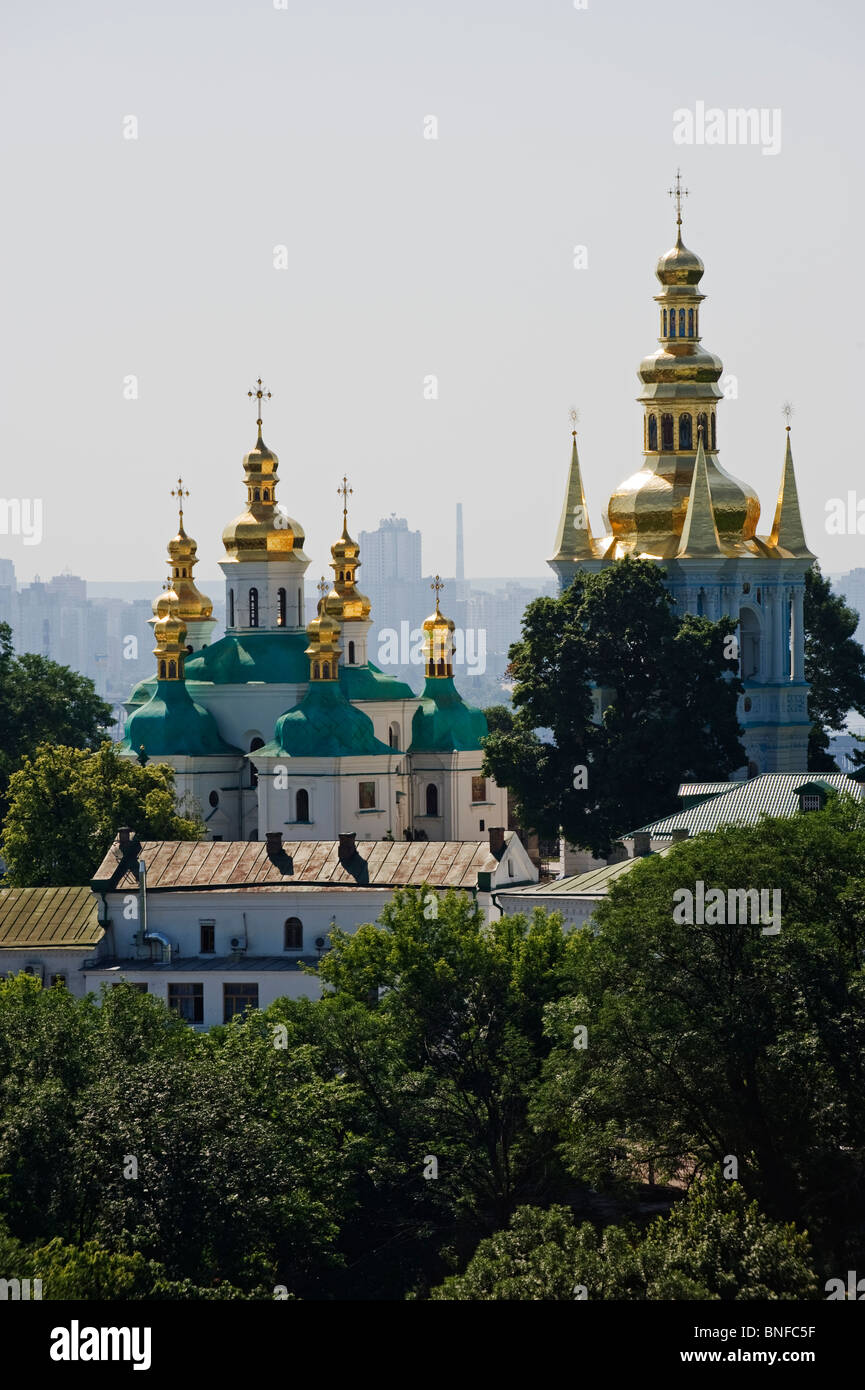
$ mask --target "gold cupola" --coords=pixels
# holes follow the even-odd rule
[[[225,528],[222,537],[229,561],[241,562],[279,560],[296,557],[306,564],[308,559],[303,553],[304,535],[302,527],[276,505],[276,486],[278,482],[278,458],[263,441],[261,410],[263,400],[270,398],[271,393],[263,389],[260,378],[255,389],[247,393],[258,403],[257,438],[255,446],[243,459],[247,498],[246,509]]]
[[[179,521],[178,534],[168,543],[168,555],[171,572],[171,587],[179,602],[179,614],[186,625],[206,623],[210,627],[213,614],[212,601],[198,590],[193,580],[193,571],[197,561],[197,546],[195,541],[186,534],[183,523],[183,499],[190,494],[183,487],[182,479],[178,479],[177,486],[170,494],[178,499]]]
[[[310,664],[310,678],[312,682],[338,680],[341,649],[339,645],[340,635],[339,623],[326,610],[328,585],[323,575],[319,585],[320,596],[317,607],[317,616],[311,620],[306,629],[309,639],[309,644],[305,650]]]
[[[454,635],[455,625],[453,621],[441,614],[439,596],[444,587],[438,573],[430,587],[436,592],[435,610],[422,624],[425,667],[426,678],[453,678]]]
[[[184,681],[184,665],[187,653],[186,642],[187,630],[181,614],[179,597],[172,588],[167,587],[153,603],[154,617],[151,621],[156,644],[153,650],[157,660],[157,680]]]
[[[677,209],[677,242],[657,262],[656,273],[662,292],[654,297],[659,306],[659,349],[642,361],[638,373],[644,388],[638,398],[644,409],[643,468],[623,482],[610,499],[608,511],[611,534],[602,552],[614,559],[628,553],[668,559],[677,553],[688,507],[697,455],[698,439],[702,439],[707,476],[720,543],[727,555],[751,551],[761,508],[754,489],[729,475],[718,462],[717,404],[724,397],[718,383],[724,369],[720,358],[700,345],[700,306],[705,297],[698,289],[704,270],[703,261],[682,242],[681,199],[685,195],[678,172],[673,194]]]
[[[356,589],[356,575],[361,563],[359,558],[360,552],[358,543],[349,536],[347,529],[347,498],[352,492],[345,475],[338,491],[343,497],[343,528],[340,536],[331,548],[332,560],[330,566],[334,572],[334,585],[325,600],[326,613],[341,623],[369,619],[371,608],[370,599]]]

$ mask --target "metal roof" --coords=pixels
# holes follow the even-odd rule
[[[114,958],[92,961],[81,967],[90,974],[101,973],[115,974],[128,972],[191,973],[276,972],[297,971],[301,965],[318,965],[320,957],[316,954],[285,953],[285,955],[267,956],[233,955],[225,956],[200,956],[192,955],[173,958],[171,962],[158,962],[150,959]]]
[[[681,783],[677,793],[679,797],[702,796],[710,796],[728,792],[732,783],[728,780],[724,781],[693,783]]]
[[[281,851],[271,857],[265,841],[170,841],[142,842],[139,852],[147,867],[147,891],[180,891],[192,889],[236,889],[307,884],[350,887],[385,887],[427,884],[434,887],[475,888],[479,871],[496,871],[501,861],[490,850],[488,842],[358,841],[354,857],[345,865],[339,858],[337,840],[319,841],[285,841]],[[134,891],[138,886],[133,855],[123,865],[118,838],[109,850],[94,877],[94,884],[110,885],[110,891]],[[510,845],[514,832],[505,833],[505,850]]]
[[[582,874],[511,889],[495,889],[496,899],[505,896],[544,898],[560,896],[565,897],[577,896],[595,898],[606,896],[611,882],[629,872],[637,865],[655,856],[650,855],[630,858],[617,863],[602,865]],[[657,852],[662,856],[670,853],[671,845]]]
[[[721,795],[713,795],[698,805],[686,809],[639,828],[654,838],[670,837],[674,829],[687,828],[690,836],[713,830],[724,824],[754,824],[763,816],[792,816],[799,811],[799,800],[795,790],[814,779],[808,772],[792,773],[766,773],[742,782],[729,784],[729,789]],[[838,792],[847,792],[861,800],[862,788],[845,773],[820,774],[820,781]],[[639,831],[631,831],[624,839],[632,838]]]
[[[89,887],[49,887],[45,888],[15,888],[0,890],[0,948],[73,948],[94,946],[101,938],[104,931],[97,920],[97,900]]]

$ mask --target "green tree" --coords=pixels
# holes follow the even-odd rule
[[[12,631],[7,623],[0,623],[0,818],[5,810],[9,778],[25,757],[33,755],[40,744],[48,742],[89,749],[97,749],[112,718],[111,707],[98,696],[91,680],[40,655],[29,653],[15,655],[12,644]]]
[[[604,855],[618,835],[676,809],[678,785],[684,778],[721,779],[746,762],[735,710],[742,687],[735,675],[737,664],[725,641],[736,629],[730,618],[716,623],[689,615],[678,618],[657,564],[628,558],[594,576],[581,571],[561,597],[536,599],[525,611],[521,641],[511,647],[515,717],[510,727],[500,718],[485,741],[485,771],[514,793],[520,823],[549,839],[561,829],[569,841]],[[601,699],[600,722],[594,719],[593,686]]]
[[[695,1185],[669,1215],[655,1219],[643,1235],[633,1228],[609,1226],[600,1233],[587,1223],[577,1227],[569,1210],[558,1205],[545,1211],[525,1206],[514,1213],[509,1227],[482,1241],[463,1274],[446,1279],[430,1296],[437,1300],[473,1300],[572,1301],[576,1298],[643,1300],[735,1300],[815,1298],[817,1294],[808,1238],[792,1225],[772,1222],[735,1182],[725,1182],[717,1172]]]
[[[804,608],[805,648],[805,677],[809,684],[808,711],[811,722],[808,750],[808,768],[814,771],[835,771],[838,767],[829,752],[829,734],[843,730],[850,709],[865,716],[865,652],[854,636],[860,616],[849,607],[843,597],[832,592],[831,584],[816,563],[806,572]],[[865,753],[854,754],[857,763],[865,762]]]
[[[175,803],[173,771],[165,764],[150,763],[143,767],[136,761],[122,756],[114,745],[105,742],[95,751],[46,744],[40,745],[32,759],[27,756],[9,781],[9,804],[0,849],[7,865],[7,887],[82,885],[90,879],[121,825],[132,825],[143,839],[200,839],[203,833],[201,818],[180,814]]]
[[[559,1136],[562,1153],[575,1176],[594,1184],[636,1180],[647,1160],[669,1176],[687,1161],[705,1167],[734,1156],[742,1184],[768,1214],[783,1220],[804,1219],[820,1252],[847,1248],[853,1258],[865,1247],[865,883],[865,808],[856,800],[831,797],[826,810],[728,828],[677,845],[665,856],[652,856],[619,880],[595,914],[596,932],[581,932],[569,962],[572,998],[547,1008],[547,1026],[558,1041],[536,1100],[534,1120]],[[729,890],[768,890],[770,906],[780,902],[780,932],[749,921],[698,921],[697,883],[722,890],[725,914],[731,917]],[[587,1026],[588,1046],[578,1051],[570,1045],[575,1020]],[[685,920],[685,889],[692,894],[692,921]]]

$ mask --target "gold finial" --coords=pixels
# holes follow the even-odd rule
[[[330,587],[325,577],[322,575],[318,584],[317,588],[321,598],[324,598],[328,592]]]
[[[342,485],[338,487],[337,492],[343,496],[343,506],[344,528],[347,526],[347,499],[348,495],[353,494],[353,489],[347,485],[347,478],[344,474]]]
[[[681,212],[681,208],[682,198],[689,196],[689,190],[682,188],[680,170],[677,170],[675,186],[667,191],[670,197],[675,197],[677,214],[677,226],[681,226],[682,221]]]
[[[786,429],[789,434],[791,427],[791,419],[794,412],[794,409],[791,403],[787,400],[782,407],[782,412],[786,419]]]
[[[569,417],[572,424],[572,435],[575,440],[577,432],[576,427],[579,421],[579,411],[574,407],[572,407],[569,412]]]
[[[182,478],[178,478],[176,489],[172,489],[171,496],[178,498],[179,517],[180,529],[183,530],[183,498],[190,495],[188,490],[184,490]]]
[[[445,586],[437,573],[434,580],[434,581],[430,586],[436,593],[436,613],[440,615],[439,600],[439,595]]]
[[[262,424],[262,407],[263,399],[271,399],[271,393],[263,389],[262,379],[258,378],[255,389],[248,391],[248,397],[256,399],[258,417],[256,421],[260,435]]]

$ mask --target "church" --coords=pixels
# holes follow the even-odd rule
[[[485,715],[462,700],[453,679],[454,622],[441,613],[439,577],[435,577],[435,609],[423,624],[425,683],[420,695],[367,659],[370,601],[356,588],[361,550],[348,531],[348,481],[342,481],[342,531],[331,547],[332,586],[322,579],[316,617],[304,624],[304,575],[309,565],[302,526],[277,503],[278,457],[263,441],[261,405],[269,397],[260,380],[251,395],[258,402],[258,441],[243,460],[245,507],[223,532],[226,603],[226,635],[211,644],[215,624],[211,602],[193,582],[198,548],[183,527],[183,481],[178,481],[179,530],[167,547],[171,578],[154,603],[156,673],[131,691],[121,751],[128,756],[168,764],[174,769],[178,799],[202,811],[208,840],[255,841],[278,831],[286,841],[335,841],[349,832],[359,840],[485,841],[491,828],[507,826],[507,792],[482,774]]]
[[[728,615],[737,622],[740,674],[744,689],[737,712],[748,763],[740,775],[806,771],[809,722],[804,667],[804,578],[815,557],[807,546],[800,513],[788,426],[780,489],[771,530],[759,536],[760,501],[752,488],[721,467],[717,411],[724,394],[718,384],[724,368],[720,359],[700,344],[703,261],[682,242],[681,185],[677,174],[675,193],[677,212],[677,243],[657,261],[659,348],[640,363],[644,461],[641,468],[617,487],[607,507],[608,533],[597,538],[591,531],[574,432],[566,493],[551,566],[563,591],[580,568],[594,573],[627,555],[662,563],[678,612],[705,616],[714,621]],[[597,718],[607,701],[603,691],[595,692]]]

